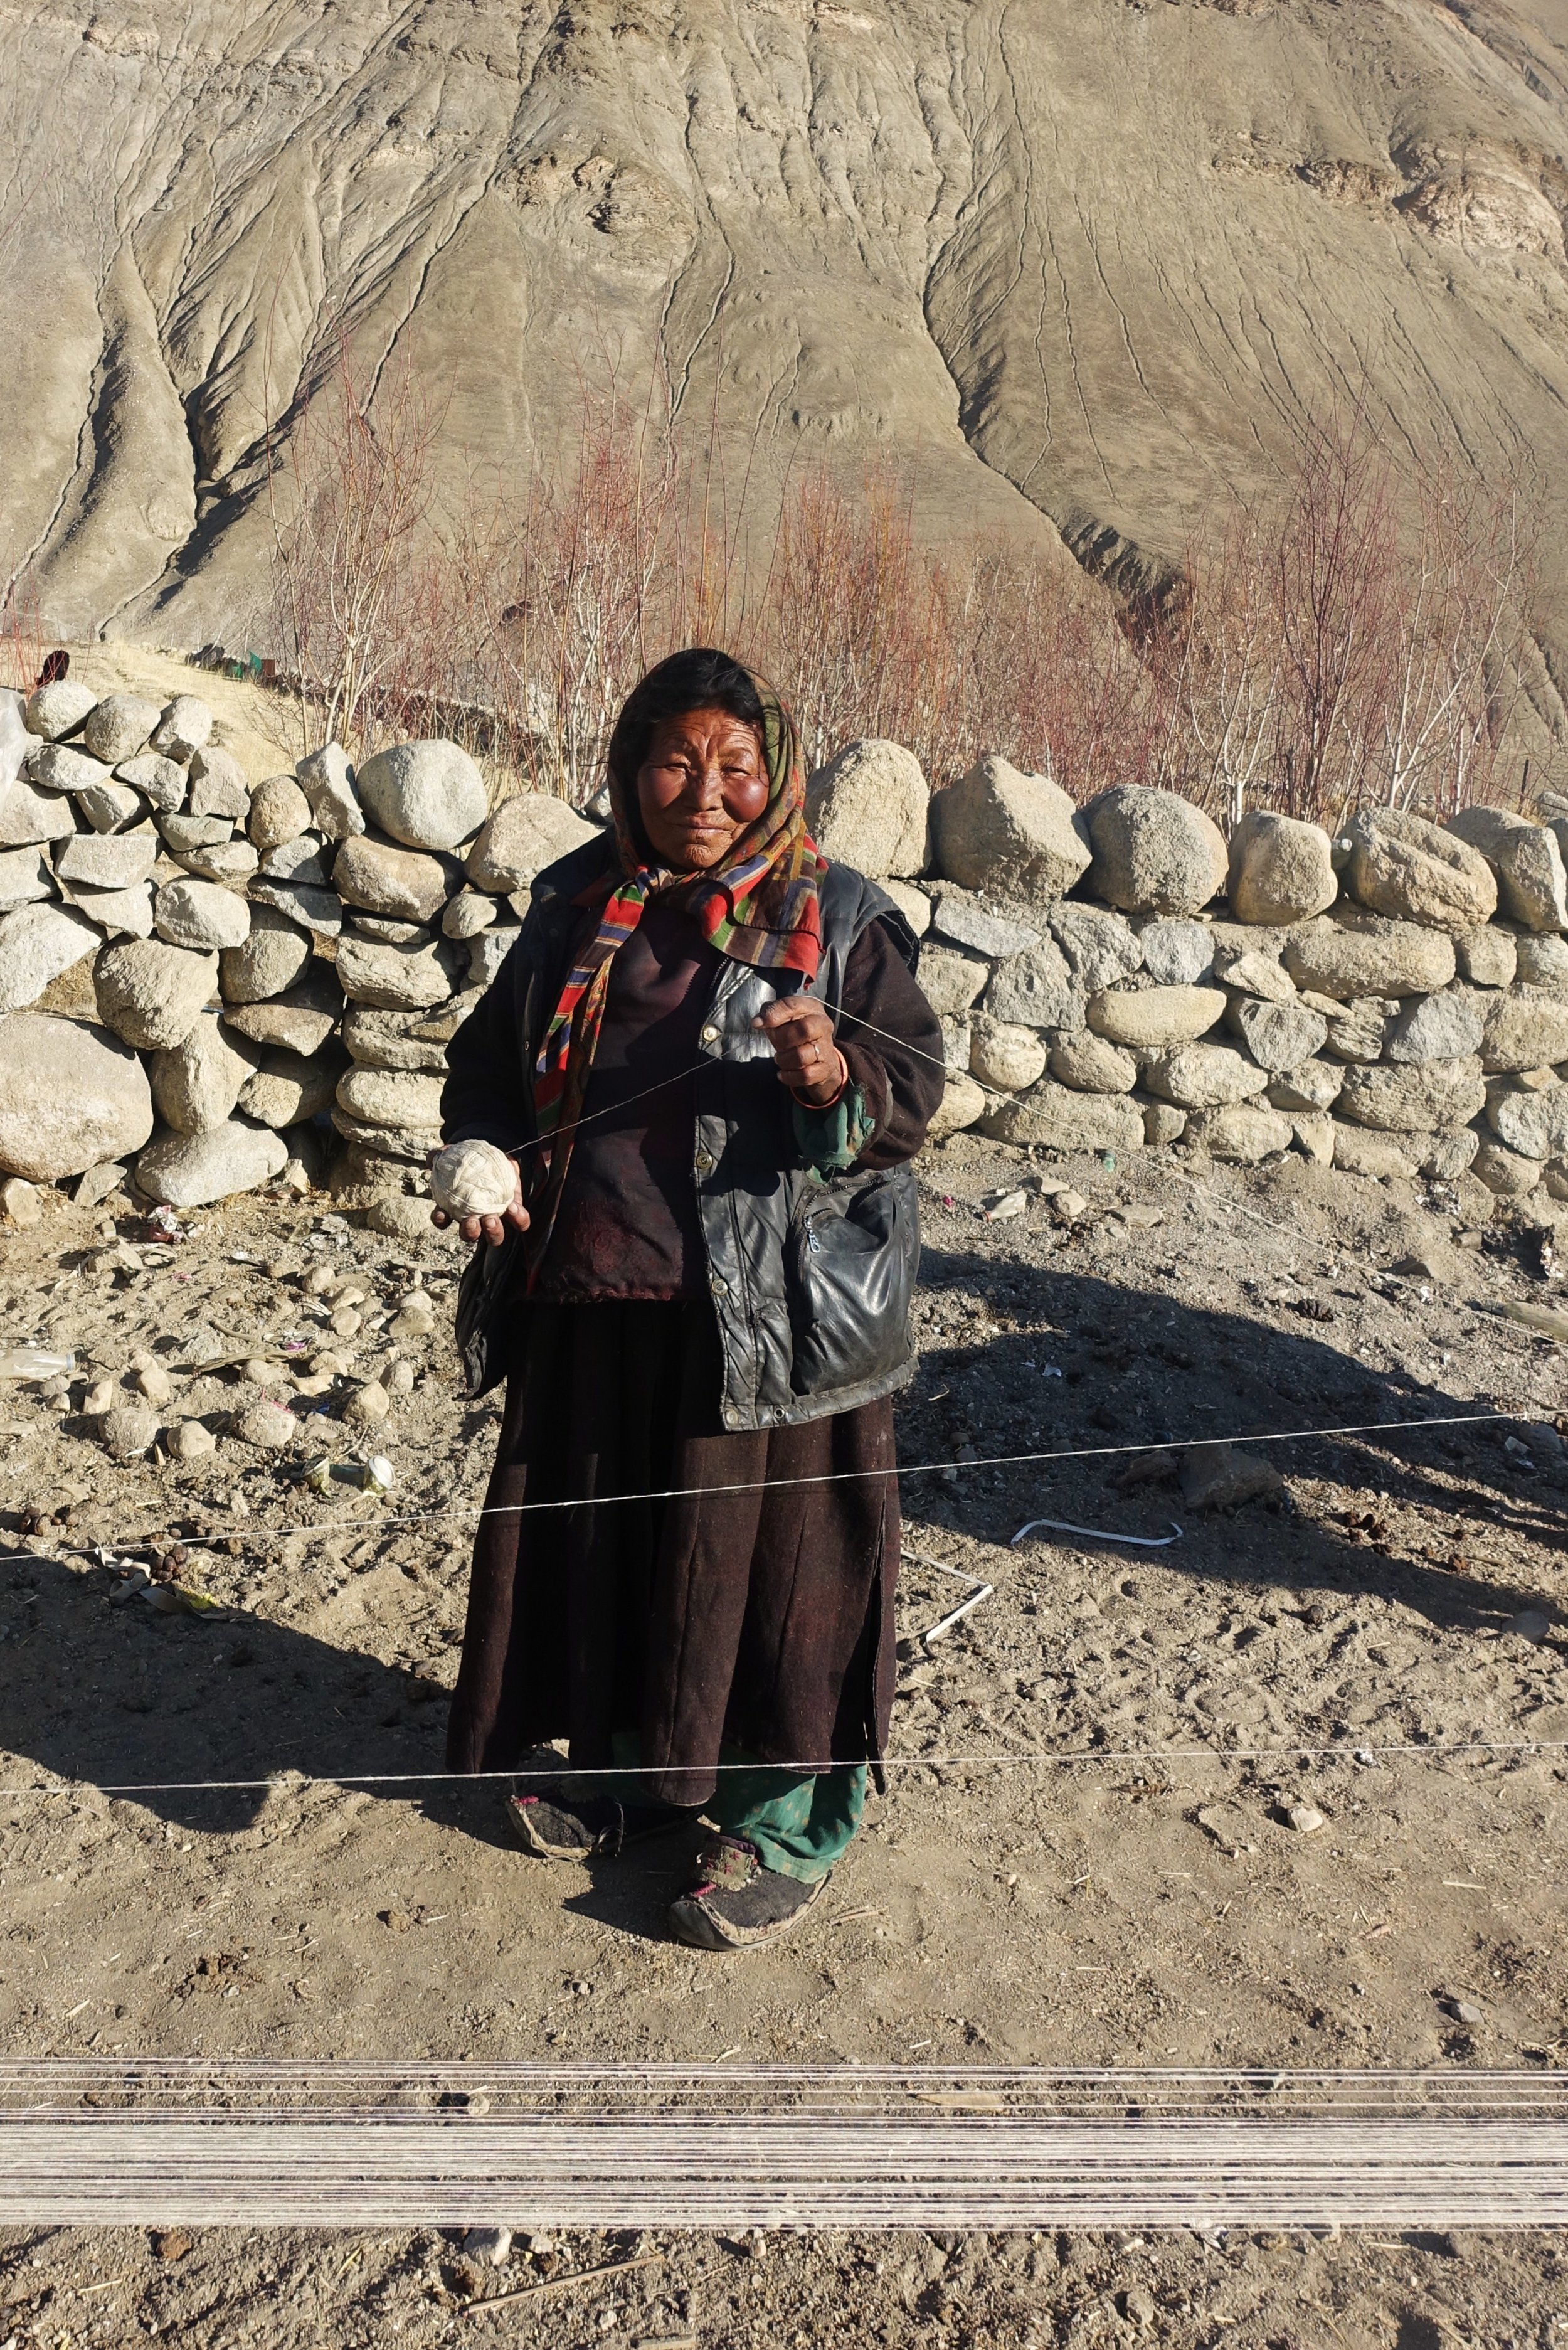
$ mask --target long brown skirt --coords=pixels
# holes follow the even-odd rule
[[[775,1430],[730,1433],[719,1426],[720,1364],[716,1329],[707,1303],[609,1302],[524,1307],[493,1474],[474,1552],[462,1656],[449,1731],[448,1765],[456,1772],[510,1770],[536,1744],[565,1737],[579,1768],[609,1767],[615,1732],[637,1731],[650,1797],[692,1805],[710,1799],[722,1742],[770,1762],[811,1767],[877,1759],[885,1749],[893,1683],[893,1607],[900,1534],[891,1399]],[[787,1483],[850,1472],[842,1483]]]

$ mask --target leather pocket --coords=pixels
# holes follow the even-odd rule
[[[882,1173],[836,1178],[803,1191],[793,1212],[785,1250],[785,1272],[792,1332],[791,1388],[802,1397],[857,1388],[892,1374],[908,1360],[910,1349],[909,1324],[919,1246],[916,1192],[911,1170],[901,1167]]]

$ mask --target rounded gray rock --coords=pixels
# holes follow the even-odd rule
[[[175,761],[151,750],[119,763],[113,771],[117,781],[136,790],[157,810],[173,814],[184,806],[189,780],[184,767]]]
[[[440,1125],[442,1078],[433,1074],[368,1068],[355,1065],[340,1076],[335,1092],[337,1104],[358,1124],[390,1128],[433,1128]]]
[[[254,1049],[243,1049],[221,1025],[215,1014],[203,1011],[181,1044],[152,1055],[149,1071],[154,1105],[162,1122],[178,1133],[194,1134],[223,1124],[232,1116],[242,1091],[255,1069],[257,1055]]]
[[[146,833],[78,835],[63,844],[54,858],[57,876],[62,880],[111,890],[131,888],[151,878],[159,855],[159,842],[149,827]]]
[[[450,884],[447,868],[436,857],[391,846],[361,835],[348,839],[338,848],[332,869],[332,885],[345,902],[375,915],[423,924],[431,922],[445,903]]]
[[[1459,810],[1449,821],[1447,831],[1480,852],[1495,875],[1500,912],[1532,931],[1552,933],[1568,929],[1568,879],[1558,841],[1550,829],[1501,808],[1475,806]]]
[[[849,743],[806,781],[806,810],[809,827],[824,855],[869,876],[913,876],[926,866],[930,793],[916,754],[896,742],[871,738]]]
[[[161,716],[160,706],[132,692],[117,692],[97,701],[81,728],[85,746],[91,754],[111,767],[137,754],[145,746]]]
[[[261,1186],[281,1171],[288,1159],[288,1148],[277,1133],[233,1119],[193,1135],[166,1134],[150,1145],[137,1160],[136,1178],[139,1188],[153,1200],[178,1209],[199,1207]]]
[[[365,831],[364,816],[354,786],[354,772],[341,745],[335,742],[298,762],[295,775],[309,806],[315,829],[327,840],[339,841]]]
[[[1227,1018],[1242,1039],[1253,1061],[1272,1075],[1282,1074],[1313,1058],[1323,1048],[1329,1030],[1326,1018],[1304,1006],[1244,998],[1233,1005]]]
[[[1555,1086],[1542,1091],[1492,1092],[1486,1107],[1487,1123],[1503,1144],[1524,1158],[1542,1160],[1562,1157],[1568,1149],[1568,1086]]]
[[[264,904],[252,906],[249,933],[240,945],[222,950],[219,962],[221,992],[228,1003],[252,1003],[281,995],[306,972],[311,959],[311,938],[279,910]]]
[[[356,788],[361,804],[389,835],[410,848],[451,849],[478,832],[490,812],[483,776],[472,758],[454,743],[437,738],[395,745],[361,764],[356,772]]]
[[[1147,1065],[1143,1077],[1147,1089],[1186,1110],[1205,1109],[1247,1099],[1265,1090],[1269,1075],[1234,1047],[1193,1042],[1156,1056]]]
[[[306,1056],[275,1050],[267,1054],[259,1069],[249,1076],[238,1097],[238,1107],[246,1116],[274,1129],[286,1129],[331,1108],[343,1066],[342,1054],[336,1049]]]
[[[1074,1090],[1097,1094],[1130,1094],[1138,1082],[1138,1066],[1132,1054],[1096,1034],[1086,1030],[1061,1035],[1052,1044],[1049,1055],[1050,1076]]]
[[[1289,1149],[1293,1134],[1292,1119],[1273,1109],[1251,1100],[1213,1107],[1189,1118],[1186,1138],[1205,1148],[1213,1159],[1245,1165],[1256,1165],[1267,1157]]]
[[[1503,1074],[1555,1065],[1568,1059],[1568,1000],[1544,991],[1521,987],[1486,999],[1480,1054],[1482,1068],[1489,1074]]]
[[[195,751],[190,764],[191,786],[188,804],[193,815],[223,816],[234,821],[244,821],[248,813],[250,795],[247,776],[237,760],[224,749],[213,746]]]
[[[123,1405],[113,1408],[102,1415],[99,1424],[100,1434],[106,1449],[116,1461],[128,1464],[143,1457],[157,1438],[161,1424],[156,1412],[143,1406]]]
[[[1480,1052],[1484,1028],[1482,1006],[1466,993],[1446,991],[1409,1003],[1396,1019],[1385,1049],[1389,1062],[1412,1065],[1433,1061],[1449,1061]]]
[[[99,933],[83,915],[69,908],[46,902],[23,904],[0,918],[0,1013],[14,1012],[36,1002],[55,980],[100,945]]]
[[[504,799],[482,827],[464,866],[467,879],[475,889],[498,896],[526,889],[541,871],[567,853],[597,837],[597,830],[564,800],[545,792],[523,792]]]
[[[312,816],[309,802],[293,776],[281,774],[263,781],[251,798],[245,824],[249,837],[259,852],[265,854],[298,838],[311,828]]]
[[[164,708],[151,738],[152,751],[173,762],[183,764],[209,743],[214,721],[212,708],[204,700],[193,695],[182,694],[175,696]]]
[[[1402,997],[1438,991],[1452,983],[1457,969],[1454,940],[1440,930],[1345,907],[1335,916],[1304,923],[1286,937],[1282,960],[1298,988],[1342,1000],[1366,996]]]
[[[1486,1088],[1479,1058],[1469,1055],[1446,1062],[1430,1062],[1410,1066],[1355,1066],[1348,1069],[1335,1107],[1341,1118],[1395,1133],[1417,1134],[1457,1129],[1469,1124],[1485,1107]]]
[[[1207,977],[1213,967],[1215,950],[1212,932],[1209,925],[1183,917],[1157,917],[1143,923],[1137,932],[1144,970],[1160,985],[1195,984]]]
[[[1465,841],[1409,812],[1386,808],[1364,808],[1352,820],[1346,831],[1352,846],[1345,877],[1360,904],[1392,920],[1424,924],[1449,933],[1466,932],[1488,921],[1497,910],[1498,883],[1485,858]]]
[[[1077,1028],[1084,1024],[1085,996],[1060,948],[1053,940],[1044,940],[1036,947],[1000,962],[994,967],[983,997],[983,1009],[997,1020],[1040,1028]]]
[[[1519,938],[1515,945],[1515,975],[1521,985],[1543,989],[1568,997],[1568,941],[1552,935],[1531,935]]]
[[[28,733],[50,742],[57,742],[78,732],[99,699],[90,689],[67,678],[37,687],[27,699],[25,707],[25,723]]]
[[[1086,1006],[1087,1025],[1113,1045],[1137,1049],[1164,1049],[1194,1040],[1214,1027],[1225,1014],[1228,999],[1221,988],[1171,984],[1143,989],[1111,987],[1091,996]]]
[[[990,1108],[978,1124],[991,1139],[1018,1144],[1037,1144],[1063,1153],[1082,1149],[1128,1153],[1144,1148],[1145,1133],[1142,1110],[1129,1096],[1079,1092],[1047,1078],[1025,1094]]]
[[[251,910],[245,899],[218,883],[196,879],[183,879],[165,883],[158,891],[155,905],[155,925],[159,937],[170,944],[194,951],[213,951],[240,946],[249,933]]]
[[[1119,785],[1098,796],[1084,810],[1095,857],[1086,881],[1090,890],[1107,903],[1132,913],[1192,914],[1210,901],[1226,885],[1227,847],[1216,825],[1200,810],[1173,794],[1137,785]]]
[[[159,940],[132,940],[106,948],[99,956],[94,972],[94,986],[100,1019],[119,1037],[140,1051],[176,1047],[189,1035],[213,992],[218,973],[217,957],[194,953]]]
[[[452,992],[452,980],[437,948],[401,946],[358,937],[345,938],[339,946],[336,972],[348,999],[380,1009],[411,1009],[442,1003]]]
[[[1339,889],[1328,835],[1320,827],[1272,811],[1252,810],[1245,812],[1233,828],[1229,847],[1227,892],[1234,920],[1245,923],[1287,925],[1319,915],[1334,904]]]
[[[146,1073],[135,1052],[104,1029],[81,1022],[23,1010],[0,1018],[0,1169],[32,1181],[53,1181],[125,1157],[142,1147],[153,1128],[153,1107]]]
[[[46,790],[20,778],[0,792],[0,848],[43,844],[69,837],[77,828],[72,802],[66,795]]]
[[[1093,856],[1084,817],[1068,795],[1046,776],[1023,773],[1001,757],[987,754],[959,781],[935,795],[930,809],[934,864],[942,875],[963,887],[1026,901],[1059,899],[1082,878]]]

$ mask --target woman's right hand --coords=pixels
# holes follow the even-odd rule
[[[472,1245],[483,1237],[491,1246],[499,1246],[506,1237],[508,1228],[525,1233],[530,1224],[530,1218],[523,1200],[520,1168],[514,1159],[514,1197],[506,1209],[499,1214],[472,1215],[462,1220],[459,1228],[462,1238]],[[431,1223],[439,1229],[444,1229],[452,1220],[446,1211],[434,1207],[431,1211]]]

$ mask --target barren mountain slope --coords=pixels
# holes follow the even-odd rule
[[[1546,516],[1547,639],[1568,652],[1568,562],[1561,552],[1568,385],[1568,8],[1562,0],[570,0],[559,8],[497,0],[12,0],[0,13],[6,172],[0,204],[0,498],[13,556],[39,553],[47,608],[57,622],[194,642],[254,611],[267,535],[257,448],[325,359],[332,316],[351,321],[361,355],[397,349],[446,397],[450,460],[519,466],[569,420],[584,374],[642,386],[659,351],[691,420],[761,433],[767,451],[919,455],[927,518],[938,529],[1000,520],[1129,581],[1175,558],[1219,480],[1261,484],[1286,446],[1290,420],[1361,385],[1395,444],[1517,478]]]

